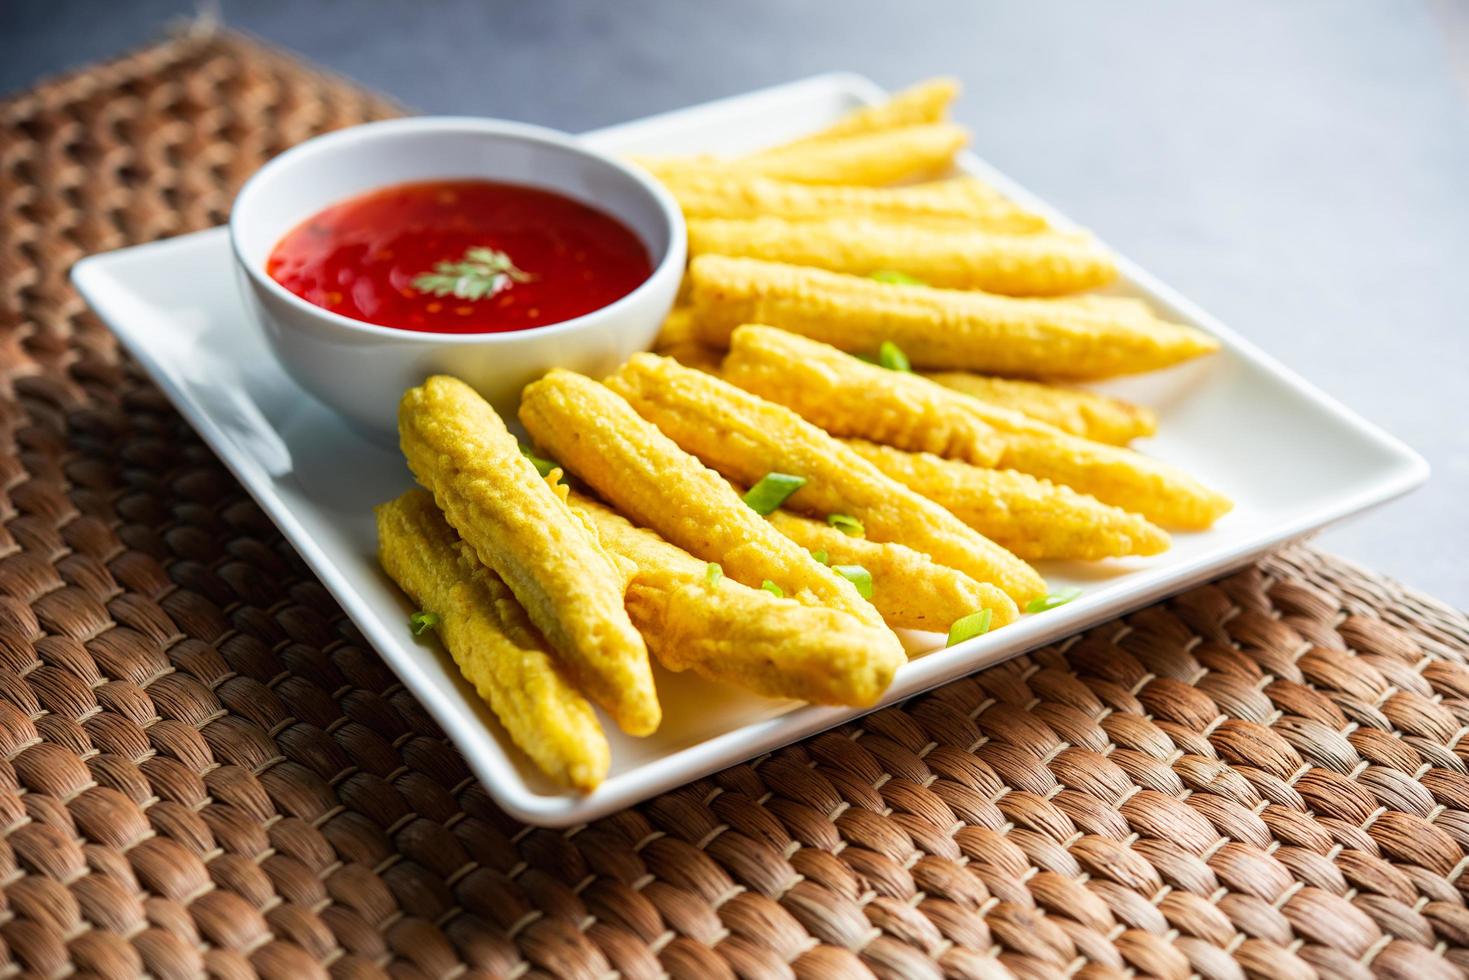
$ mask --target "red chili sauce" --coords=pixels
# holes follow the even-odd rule
[[[564,321],[604,307],[632,291],[652,274],[648,251],[632,231],[612,216],[560,194],[527,186],[479,180],[453,180],[401,184],[376,190],[326,208],[285,235],[267,260],[267,274],[291,292],[320,307],[367,323],[415,331],[464,334],[523,330]]]

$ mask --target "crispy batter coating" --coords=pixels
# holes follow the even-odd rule
[[[664,346],[660,345],[655,347],[655,352],[663,356],[671,357],[686,366],[712,374],[719,374],[722,358],[722,351],[697,342]]]
[[[380,561],[385,571],[419,607],[440,617],[435,630],[463,676],[489,705],[513,741],[544,772],[559,783],[588,791],[600,783],[609,769],[610,749],[592,708],[565,677],[546,644],[504,583],[480,562],[445,521],[428,493],[415,489],[376,508]]]
[[[1031,567],[977,533],[938,506],[888,478],[860,456],[787,408],[764,400],[709,375],[650,354],[636,354],[606,382],[678,444],[740,485],[752,485],[771,470],[805,477],[809,481],[787,500],[786,507],[821,517],[836,513],[851,515],[864,522],[867,536],[877,541],[895,541],[928,555],[936,562],[963,571],[977,581],[993,583],[1009,597],[1023,602],[1045,593],[1045,583]]]
[[[568,669],[580,688],[609,712],[625,732],[643,736],[657,729],[661,716],[645,645],[623,609],[623,575],[589,530],[545,484],[492,407],[468,385],[448,376],[435,376],[404,394],[399,411],[400,443],[408,464],[420,483],[429,490],[448,521],[484,563],[503,579]]]
[[[839,215],[862,216],[914,223],[1020,234],[1044,231],[1050,227],[1046,219],[1011,202],[989,185],[970,176],[897,187],[878,187],[804,184],[730,172],[691,171],[671,174],[665,180],[688,219],[710,218],[749,219],[768,216],[792,220],[817,220]]]
[[[969,134],[963,127],[941,122],[878,130],[773,149],[740,160],[739,165],[765,176],[802,182],[824,184],[883,185],[942,175],[952,168],[955,156],[969,142]]]
[[[831,565],[860,565],[871,574],[873,586],[872,602],[891,627],[944,632],[958,619],[987,607],[992,610],[992,629],[1009,623],[1007,618],[1014,606],[993,584],[977,582],[964,572],[938,563],[925,554],[898,543],[852,537],[822,521],[779,510],[767,516],[776,528],[809,551],[825,551]]]
[[[767,323],[858,353],[874,353],[884,340],[898,344],[918,369],[967,370],[1028,377],[1089,379],[1161,368],[1218,349],[1217,340],[1191,328],[1159,321],[1143,324],[1133,317],[1064,300],[1023,299],[972,292],[893,284],[806,267],[704,254],[693,259],[689,271],[698,332],[705,344],[728,346],[730,332],[743,323]]]
[[[923,375],[936,383],[988,403],[1013,410],[1077,436],[1115,445],[1125,445],[1133,439],[1152,435],[1156,430],[1156,415],[1151,409],[1116,398],[1080,389],[1049,384],[987,376],[964,372],[934,372]]]
[[[697,338],[692,309],[686,306],[674,307],[665,320],[652,346],[656,353],[672,357],[688,366],[717,373],[722,356],[722,351],[704,344]]]
[[[887,370],[851,357],[831,346],[769,327],[745,326],[733,332],[731,352],[723,364],[722,378],[785,406],[837,436],[859,438],[911,451],[931,451],[932,439],[914,437],[929,430],[962,433],[967,425],[987,424],[1001,450],[997,461],[986,444],[980,453],[966,454],[966,441],[954,437],[944,442],[955,451],[948,454],[975,464],[1016,470],[1059,483],[1167,527],[1191,530],[1205,529],[1232,507],[1230,500],[1173,466],[1120,447],[1082,439],[1008,409],[985,403],[908,372]]]
[[[679,305],[673,308],[665,319],[654,342],[657,347],[676,346],[698,342],[693,311],[689,306]]]
[[[955,78],[941,77],[923,81],[896,93],[882,103],[852,111],[833,124],[806,137],[783,144],[774,149],[781,150],[816,142],[901,127],[941,122],[946,118],[949,107],[960,91],[960,85]]]
[[[720,563],[726,575],[753,588],[769,579],[786,593],[808,605],[830,607],[849,614],[867,625],[882,628],[881,618],[847,580],[823,567],[749,508],[725,480],[680,448],[606,386],[572,372],[555,369],[523,391],[519,417],[536,442],[637,524],[658,531],[665,539],[701,559]],[[898,640],[888,633],[890,648],[898,649]]]
[[[1116,267],[1110,253],[1091,237],[1067,233],[1008,234],[948,225],[917,224],[900,219],[842,216],[796,221],[766,215],[751,219],[693,219],[688,221],[689,253],[752,257],[866,277],[881,270],[898,270],[935,287],[983,291],[1013,296],[1057,296],[1106,285],[1116,278]]]
[[[1147,302],[1135,297],[1089,294],[1055,298],[1054,302],[1063,307],[1079,307],[1114,316],[1120,319],[1130,319],[1144,326],[1162,323]]]
[[[1063,484],[1106,503],[1140,514],[1160,526],[1183,531],[1204,531],[1234,507],[1229,497],[1205,485],[1174,465],[1127,449],[1078,438],[997,407],[985,406],[987,416],[993,425],[1000,422],[998,413],[1014,414],[1014,429],[1006,434],[1006,448],[997,466],[1014,469]]]
[[[1031,560],[1055,558],[1089,560],[1132,555],[1155,555],[1167,549],[1170,543],[1168,534],[1141,516],[1104,503],[1066,487],[1013,470],[983,468],[925,453],[912,453],[860,440],[849,440],[848,445],[890,477],[939,504],[973,528],[1019,556]]]
[[[627,593],[627,608],[654,655],[670,670],[690,669],[710,679],[735,684],[769,697],[794,698],[813,703],[862,707],[875,703],[904,659],[886,630],[865,624],[838,610],[805,604],[723,577],[711,582],[705,563],[585,496],[573,494],[570,504],[593,520],[606,547],[635,563],[638,571]]]
[[[853,387],[843,377],[851,362],[861,366],[861,362],[832,348],[782,330],[756,325],[743,325],[731,335],[731,349],[721,365],[721,375],[734,385],[790,407],[836,436],[858,436],[911,450],[970,461],[985,466],[997,463],[1006,445],[1000,433],[976,413],[923,411],[904,405],[887,390],[876,401],[860,400],[830,404],[822,409],[823,420],[806,415],[805,392],[786,394],[785,389],[809,387],[812,401],[825,396],[814,392],[841,391],[846,399]],[[884,389],[890,388],[895,379],[880,377]],[[811,350],[821,355],[815,359],[806,359]]]
[[[729,172],[803,183],[879,186],[905,181],[934,178],[951,170],[955,156],[969,140],[964,128],[944,122],[895,128],[766,151],[758,155],[732,159],[704,156],[667,158],[637,157],[633,160],[661,179],[670,180],[688,172]]]

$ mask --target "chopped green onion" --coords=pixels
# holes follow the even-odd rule
[[[862,566],[855,565],[840,565],[832,566],[832,570],[836,572],[854,584],[862,598],[871,599],[873,594],[873,581],[870,572]]]
[[[992,617],[992,611],[988,608],[965,616],[953,622],[949,631],[946,646],[950,647],[964,641],[987,633],[990,628]]]
[[[521,443],[519,448],[521,452],[535,467],[540,476],[544,478],[550,475],[551,471],[560,465],[554,461],[537,455],[529,445]]]
[[[778,509],[792,494],[806,483],[806,478],[777,472],[769,472],[744,494],[744,502],[759,514],[767,515]]]
[[[708,562],[706,565],[706,572],[705,579],[707,584],[714,585],[718,583],[723,577],[722,566],[715,562]]]
[[[854,516],[838,513],[828,514],[826,521],[829,525],[841,531],[849,537],[865,537],[865,527],[862,521]]]
[[[906,285],[927,286],[926,282],[898,270],[884,269],[871,273],[870,278],[884,283]]]
[[[911,363],[903,351],[893,341],[884,341],[880,344],[878,363],[884,368],[897,371],[906,372],[912,372]]]
[[[783,598],[784,594],[783,590],[771,580],[767,579],[762,581],[761,589],[771,593],[778,598]]]
[[[820,564],[825,565],[829,565],[829,556],[827,550],[818,550],[810,552],[812,558]]]
[[[1057,593],[1053,593],[1031,601],[1027,605],[1025,611],[1029,613],[1038,613],[1050,610],[1071,602],[1082,594],[1082,588],[1069,588]]]
[[[416,611],[410,615],[409,620],[410,629],[415,637],[440,624],[440,617],[436,613],[424,611]]]
[[[874,365],[878,365],[879,363],[878,359],[863,353],[854,353],[852,356],[866,363]]]

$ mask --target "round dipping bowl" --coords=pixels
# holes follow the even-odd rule
[[[246,183],[234,203],[229,222],[232,247],[243,290],[283,368],[302,386],[372,439],[396,444],[396,408],[403,392],[433,373],[453,374],[473,386],[507,419],[513,419],[522,386],[556,366],[599,377],[651,343],[676,297],[686,260],[686,230],[679,206],[664,188],[644,172],[554,130],[512,122],[464,117],[422,117],[366,124],[314,138],[271,160]],[[648,251],[653,272],[639,287],[608,305],[572,319],[524,330],[469,334],[431,333],[380,326],[343,316],[307,302],[271,278],[265,269],[272,251],[287,233],[325,208],[361,194],[395,184],[448,179],[480,179],[538,187],[575,199],[613,216],[633,231]]]

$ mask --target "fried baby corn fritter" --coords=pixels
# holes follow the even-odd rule
[[[623,609],[623,575],[589,530],[546,485],[492,407],[467,384],[447,376],[435,376],[404,394],[399,411],[400,444],[412,472],[430,492],[448,521],[482,561],[502,578],[564,663],[581,690],[608,711],[624,731],[644,736],[657,729],[661,716],[645,645]]]
[[[985,183],[969,176],[900,187],[878,187],[805,184],[729,173],[692,172],[666,176],[665,182],[689,220],[706,218],[751,219],[766,216],[799,221],[826,219],[839,215],[860,216],[904,222],[1018,234],[1045,231],[1049,226],[1046,219],[1011,202]]]
[[[511,738],[542,771],[561,784],[588,791],[600,783],[609,769],[610,749],[591,706],[570,683],[506,585],[491,571],[484,567],[443,518],[428,493],[416,489],[376,508],[380,561],[385,571],[418,606],[439,616],[435,630],[463,676],[487,702]]]
[[[767,517],[777,529],[810,552],[824,552],[831,566],[858,565],[871,574],[873,592],[871,600],[890,627],[943,632],[956,620],[984,608],[992,608],[992,628],[1007,624],[1002,614],[1011,608],[993,584],[977,582],[965,573],[933,561],[929,556],[896,542],[881,542],[850,536],[824,522],[777,509]]]
[[[926,225],[901,220],[843,216],[797,221],[767,216],[745,220],[693,219],[688,221],[689,253],[758,258],[861,276],[884,270],[899,270],[932,286],[1018,296],[1057,296],[1106,285],[1116,278],[1116,267],[1109,252],[1090,237],[1066,233],[1006,234],[949,225]]]
[[[527,387],[523,392],[519,417],[536,442],[632,520],[659,533],[666,540],[705,561],[719,562],[727,576],[755,588],[767,579],[806,605],[833,607],[885,632],[880,616],[846,579],[815,562],[805,551],[780,534],[749,507],[725,480],[680,448],[609,388],[581,375],[557,369]],[[897,639],[887,632],[890,650],[900,648]]]
[[[964,461],[1023,472],[1060,483],[1168,527],[1190,530],[1205,529],[1233,506],[1228,499],[1175,467],[1120,447],[1081,439],[1013,411],[979,401],[908,372],[888,370],[864,362],[833,347],[780,330],[754,325],[736,329],[720,375],[730,382],[787,407],[837,436],[865,439],[912,451],[929,451],[935,433],[945,434],[944,444]],[[972,455],[964,451],[973,441],[966,434],[987,425],[1001,451],[994,460],[988,444]]]
[[[965,523],[1022,558],[1094,560],[1131,555],[1155,555],[1169,548],[1168,533],[1139,516],[1070,489],[1014,470],[986,469],[924,453],[912,453],[860,440],[849,440],[847,444],[888,476],[944,507]]]
[[[1015,416],[1005,437],[1006,448],[996,466],[1013,469],[1062,484],[1107,503],[1138,514],[1163,527],[1184,531],[1204,531],[1234,507],[1230,498],[1200,482],[1176,466],[1127,449],[1081,439],[997,407],[985,406],[987,419],[993,424],[1002,424],[999,413]]]
[[[1014,410],[1076,436],[1116,445],[1125,445],[1133,439],[1152,435],[1156,430],[1156,415],[1152,410],[1123,400],[1080,389],[959,372],[934,372],[924,374],[929,380],[987,403]]]
[[[778,151],[811,143],[901,127],[940,122],[945,119],[949,106],[959,93],[959,82],[952,78],[935,78],[918,83],[893,95],[880,104],[859,109],[847,114],[835,123],[803,138],[786,143],[773,149]]]
[[[570,505],[589,516],[607,547],[635,564],[638,570],[627,592],[627,608],[652,652],[664,666],[676,671],[690,669],[711,680],[732,683],[768,697],[795,698],[816,704],[864,707],[878,700],[904,659],[888,631],[870,626],[839,610],[804,604],[721,576],[711,580],[707,563],[666,542],[654,532],[634,526],[610,509],[581,495],[571,495]]]
[[[1189,327],[1157,321],[1151,323],[1066,300],[1022,299],[974,292],[894,284],[822,270],[744,258],[702,254],[690,262],[691,296],[699,335],[706,344],[728,346],[730,333],[743,323],[770,323],[850,352],[871,353],[885,340],[898,344],[917,368],[975,371],[1027,377],[1086,379],[1153,370],[1218,349],[1217,341]]]
[[[678,444],[739,485],[752,485],[772,471],[804,477],[808,481],[787,500],[788,507],[824,518],[833,513],[853,516],[865,525],[866,535],[876,541],[895,541],[928,555],[936,562],[963,571],[976,581],[993,583],[1009,598],[992,608],[1002,621],[1014,615],[1008,599],[1024,602],[1044,594],[1046,584],[1031,567],[977,533],[937,505],[888,478],[860,456],[785,407],[764,400],[709,375],[650,354],[635,354],[605,382]]]
[[[950,123],[938,122],[856,133],[773,149],[739,160],[737,165],[769,177],[807,183],[868,185],[877,186],[937,176],[951,170],[956,155],[970,140],[965,128]]]
[[[879,369],[874,403],[865,396],[848,405],[855,383],[847,376],[852,365],[865,368],[866,364],[829,346],[782,330],[751,324],[733,331],[730,349],[719,370],[734,385],[789,408],[838,437],[857,437],[989,467],[998,463],[1006,447],[1004,435],[976,412],[922,410],[921,406],[905,406],[891,388],[902,381],[886,375],[902,373]],[[807,404],[836,392],[842,400],[819,408]],[[788,391],[809,386],[809,391]]]
[[[965,129],[945,122],[895,128],[766,151],[758,155],[733,159],[703,156],[666,158],[638,157],[633,160],[662,180],[675,180],[682,174],[708,172],[760,176],[801,183],[879,186],[910,180],[931,178],[949,171],[956,155],[969,140]]]

